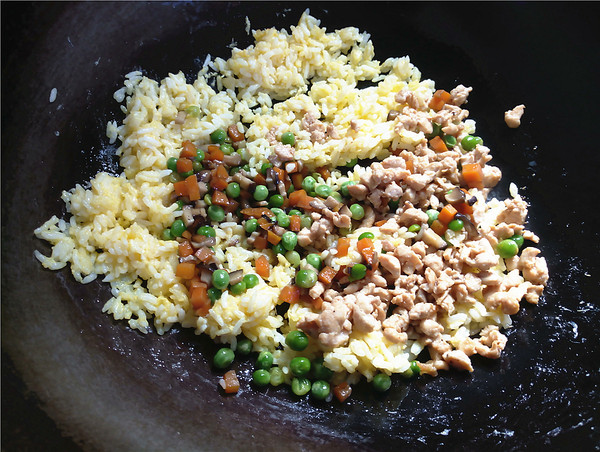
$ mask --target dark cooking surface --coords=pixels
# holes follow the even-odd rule
[[[207,364],[216,346],[188,331],[175,330],[164,336],[142,335],[100,313],[109,290],[97,282],[83,287],[73,282],[69,271],[45,272],[33,257],[33,249],[48,250],[31,232],[51,215],[63,213],[60,191],[87,180],[101,169],[116,169],[103,131],[107,120],[122,118],[111,94],[122,85],[123,74],[140,67],[156,78],[182,69],[190,80],[207,53],[227,58],[232,37],[241,48],[250,42],[244,31],[246,14],[255,28],[295,25],[306,4],[145,3],[2,4],[2,450],[80,450],[73,440],[61,437],[55,423],[90,449],[122,450],[259,449],[326,449],[389,450],[409,445],[417,449],[445,446],[455,449],[591,448],[600,444],[598,405],[600,348],[596,329],[600,321],[598,295],[600,241],[596,183],[600,164],[597,140],[598,72],[598,4],[459,4],[310,4],[311,11],[329,30],[352,25],[372,34],[377,59],[408,54],[424,76],[446,90],[460,83],[474,87],[468,107],[504,176],[501,194],[506,197],[508,182],[514,180],[531,203],[530,221],[550,266],[551,282],[539,307],[526,306],[514,319],[506,352],[498,361],[476,360],[474,374],[446,372],[436,379],[423,378],[407,383],[395,377],[392,390],[381,397],[359,387],[346,405],[298,401],[284,390],[255,391],[249,384],[249,362],[233,365],[243,373],[243,390],[235,397],[222,397],[216,389],[218,374]],[[514,131],[503,124],[503,111],[520,103],[527,105],[522,127]],[[58,88],[57,101],[47,101],[52,87]]]

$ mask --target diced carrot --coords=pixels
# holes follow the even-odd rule
[[[334,396],[338,399],[338,401],[343,403],[351,394],[352,390],[351,386],[346,382],[343,382],[333,387],[333,392]]]
[[[226,205],[224,206],[223,206],[225,211],[228,212],[234,212],[239,208],[239,204],[237,201],[233,200],[230,199]]]
[[[186,158],[195,157],[196,155],[197,149],[195,145],[189,141],[184,141],[182,144],[182,150],[180,154],[181,159],[182,158]]]
[[[291,304],[298,302],[300,299],[300,288],[295,285],[289,285],[284,287],[281,291],[279,296],[279,300]]]
[[[331,283],[337,274],[338,272],[332,268],[328,266],[325,266],[320,272],[318,278],[323,284],[327,284],[327,285],[331,284]]]
[[[347,266],[341,266],[334,279],[337,280],[339,280],[347,276],[346,270]]]
[[[414,165],[412,160],[410,159],[406,159],[406,167],[409,172],[410,170],[410,173],[414,173]]]
[[[193,249],[189,241],[188,242],[187,240],[180,243],[179,242],[178,251],[178,255],[181,257],[185,257],[189,256],[193,254]]]
[[[243,133],[241,133],[236,125],[230,125],[227,130],[229,136],[233,142],[243,141],[245,138]]]
[[[444,106],[451,98],[451,94],[443,90],[437,90],[434,94],[429,104],[429,107],[434,110],[437,111],[441,110]]]
[[[187,158],[179,158],[176,163],[178,173],[183,173],[188,172],[193,170],[193,161]]]
[[[283,169],[275,167],[273,167],[272,170],[274,170],[280,180],[284,181],[287,177],[287,173]]]
[[[465,202],[460,203],[455,205],[457,212],[466,215],[472,215],[474,211],[472,206]]]
[[[195,275],[195,264],[191,262],[182,262],[184,263],[179,263],[176,268],[176,276],[181,278],[184,279],[192,279]]]
[[[330,172],[328,168],[324,166],[316,169],[316,172],[320,174],[325,181],[330,177]]]
[[[246,208],[241,210],[242,215],[249,217],[256,218],[260,218],[264,215],[269,215],[267,216],[273,217],[274,216],[272,212],[268,208],[262,207],[258,207],[256,208]]]
[[[441,237],[443,237],[447,229],[447,225],[445,225],[438,219],[437,219],[432,222],[431,226],[430,226],[433,231]]]
[[[296,206],[300,207],[304,209],[311,209],[310,202],[313,201],[313,198],[307,195],[305,190],[301,189],[293,192],[289,195],[289,205],[293,207]]]
[[[304,178],[301,173],[295,173],[291,174],[291,179],[293,184],[296,189],[300,188],[302,184],[302,182]]]
[[[234,370],[233,369],[226,372],[223,376],[219,383],[226,393],[230,394],[231,393],[238,393],[240,386],[239,381]]]
[[[301,229],[301,217],[298,215],[291,215],[290,218],[290,230],[294,232],[299,232]]]
[[[188,194],[188,189],[187,185],[185,181],[181,181],[173,183],[175,194],[178,196],[187,196]]]
[[[374,247],[373,240],[369,238],[364,238],[359,240],[357,244],[357,248],[367,263],[368,265],[372,266],[374,261]]]
[[[188,288],[190,292],[196,288],[198,287],[202,287],[207,288],[207,284],[201,281],[199,276],[194,276],[190,281],[189,279],[189,284]]]
[[[186,230],[182,233],[182,237],[188,240],[190,240],[192,236],[191,232],[187,230]]]
[[[218,177],[222,179],[228,179],[229,175],[224,165],[218,165],[215,171],[216,178],[217,177]]]
[[[206,263],[210,261],[214,255],[214,251],[207,247],[202,247],[194,254],[201,262]]]
[[[195,201],[201,199],[199,184],[198,186],[198,181],[195,174],[192,174],[185,179],[185,181],[188,193],[188,196],[191,201]]]
[[[210,161],[223,161],[224,155],[225,154],[221,151],[219,146],[211,145],[209,145],[205,154],[205,160]]]
[[[256,259],[255,264],[255,268],[258,275],[260,276],[264,279],[268,278],[270,274],[270,267],[269,263],[267,259],[264,255],[261,255],[260,257]]]
[[[255,239],[254,244],[254,248],[258,250],[263,250],[267,248],[268,241],[267,241],[266,237],[262,236],[259,236]]]
[[[442,224],[447,226],[454,218],[457,212],[457,210],[453,205],[449,204],[443,207],[437,218]]]
[[[207,308],[205,313],[208,313],[208,309],[210,309],[210,300],[207,293],[207,288],[204,286],[198,286],[190,291],[190,297],[189,297],[191,305],[197,310],[201,308]]]
[[[227,180],[220,178],[216,177],[212,177],[210,183],[211,188],[219,190],[224,190],[227,188],[228,184]]]
[[[258,173],[254,178],[254,182],[259,185],[266,185],[267,183],[265,177],[260,173]]]
[[[323,301],[324,301],[319,295],[318,297],[312,300],[312,305],[316,310],[320,310],[322,309]]]
[[[462,176],[464,181],[470,188],[474,188],[483,189],[483,174],[482,169],[479,163],[474,163],[472,164],[464,164],[462,167]]]
[[[448,151],[448,149],[446,145],[442,139],[438,136],[436,136],[429,142],[431,149],[432,149],[436,152],[443,152]]]
[[[220,191],[216,190],[214,190],[212,196],[212,203],[218,205],[222,206],[226,206],[227,205],[229,200],[226,194]]]
[[[338,239],[337,250],[337,252],[336,257],[343,257],[347,256],[350,243],[350,239],[342,237]]]
[[[260,227],[264,230],[268,230],[272,225],[272,224],[270,221],[263,217],[262,217],[258,219],[258,223]]]
[[[388,221],[386,220],[380,220],[374,223],[374,225],[378,227],[379,227],[386,223]]]
[[[272,245],[276,245],[281,241],[281,237],[274,233],[273,231],[269,230],[267,232],[267,238],[268,242],[272,244]]]

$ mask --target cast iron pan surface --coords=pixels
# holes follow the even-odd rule
[[[598,4],[536,4],[222,3],[2,3],[2,443],[5,451],[30,450],[401,450],[406,449],[497,450],[599,448],[599,285],[598,145]],[[552,277],[539,307],[525,306],[514,318],[507,349],[499,360],[476,359],[474,373],[445,372],[435,379],[424,377],[408,382],[394,377],[391,391],[379,396],[359,385],[346,404],[298,400],[285,389],[255,390],[250,383],[251,361],[235,361],[234,367],[242,376],[242,391],[232,398],[217,390],[218,373],[209,364],[217,346],[190,331],[175,329],[161,337],[154,333],[144,336],[100,312],[109,292],[106,285],[97,282],[84,286],[75,283],[69,271],[44,271],[32,254],[35,248],[47,253],[48,247],[33,237],[33,230],[54,214],[64,215],[61,191],[88,180],[100,170],[119,171],[105,133],[106,121],[123,118],[111,94],[122,85],[123,75],[138,68],[156,79],[181,69],[191,81],[208,53],[228,58],[232,40],[243,48],[252,42],[244,31],[246,15],[254,28],[294,26],[306,6],[330,30],[352,25],[371,33],[378,60],[408,54],[425,77],[434,79],[438,87],[449,89],[460,83],[474,87],[468,107],[505,178],[496,193],[506,198],[508,183],[514,181],[531,204],[530,227],[539,235]],[[502,112],[522,102],[527,108],[521,128],[514,130],[505,126]],[[55,103],[48,102],[52,87],[59,91]]]

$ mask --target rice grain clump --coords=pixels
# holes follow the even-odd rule
[[[463,106],[471,89],[460,85],[449,92],[435,89],[405,57],[378,62],[369,35],[351,27],[329,33],[307,11],[292,30],[253,30],[254,46],[232,50],[231,59],[208,59],[192,85],[181,72],[157,82],[137,71],[126,75],[124,87],[114,94],[125,116],[121,124],[111,121],[106,128],[109,139],[122,142],[117,152],[124,172],[118,176],[99,172],[87,189],[79,185],[62,195],[71,219],[51,218],[34,233],[52,244],[52,255],[35,254],[44,266],[55,271],[69,264],[75,280],[87,284],[100,275],[112,286],[112,296],[102,310],[147,334],[153,326],[160,335],[177,323],[235,347],[240,339],[251,339],[254,350],[273,353],[272,384],[290,383],[302,374],[294,358],[305,357],[324,367],[340,401],[344,385],[356,382],[361,374],[371,380],[378,374],[431,374],[451,367],[473,371],[469,357],[475,354],[497,359],[507,342],[500,330],[509,326],[522,298],[536,304],[548,279],[545,260],[525,240],[536,243],[538,238],[524,227],[528,206],[513,187],[509,200],[485,199],[502,174],[488,163],[491,157]],[[301,347],[288,338],[287,333],[301,331],[310,339]],[[371,81],[368,88],[357,88],[358,81]]]

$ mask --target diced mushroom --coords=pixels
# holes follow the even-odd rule
[[[243,277],[243,270],[240,269],[229,273],[229,283],[230,285],[234,285],[242,281]]]
[[[437,249],[442,249],[446,248],[447,244],[443,238],[441,237],[431,229],[427,227],[427,229],[423,231],[422,240],[427,244]]]
[[[174,121],[175,123],[180,125],[184,123],[187,115],[185,111],[179,111]]]

